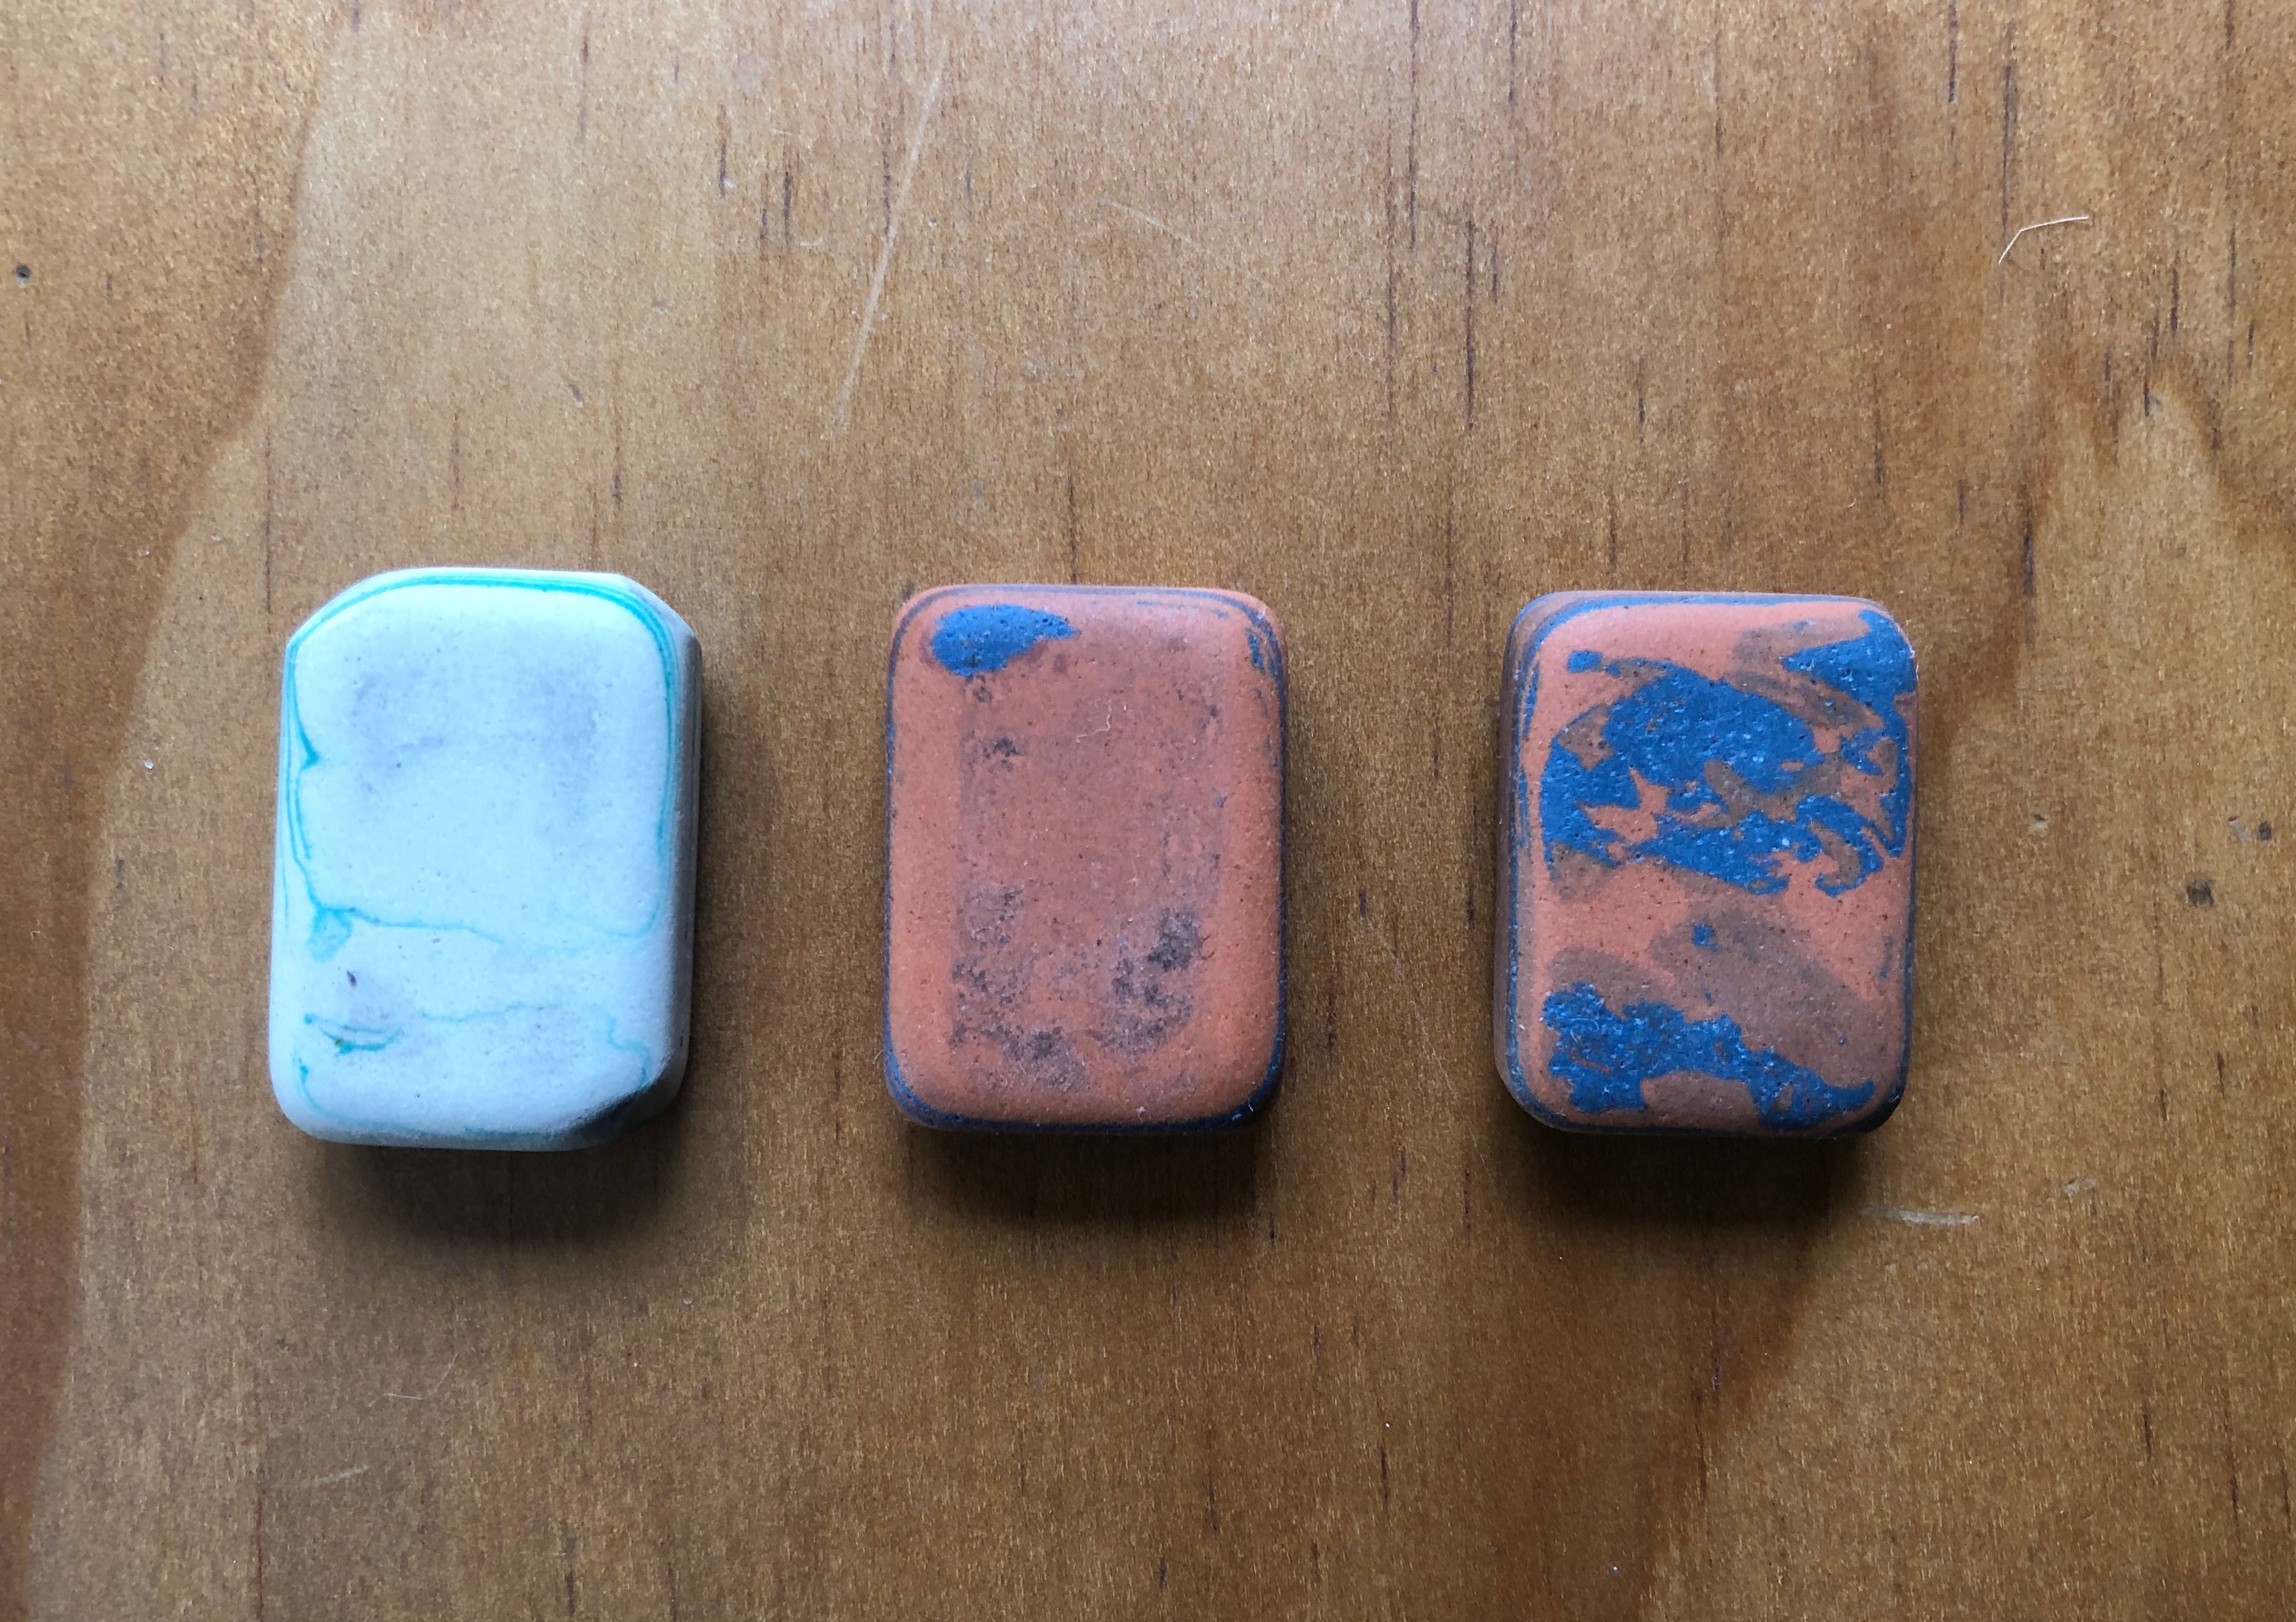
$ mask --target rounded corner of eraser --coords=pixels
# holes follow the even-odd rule
[[[698,641],[683,618],[645,587],[618,575],[443,567],[395,571],[357,583],[321,608],[291,638],[283,676],[269,1028],[273,1090],[291,1122],[324,1139],[424,1146],[562,1148],[595,1141],[653,1112],[676,1094],[684,1066],[689,990],[696,785]]]

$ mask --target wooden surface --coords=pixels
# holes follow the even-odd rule
[[[1554,4],[955,7],[351,0],[329,7],[12,0],[0,17],[0,1611],[66,1617],[2283,1617],[2296,1602],[2291,1054],[2296,695],[2296,7],[2276,3]],[[676,1111],[620,1145],[560,1158],[366,1152],[301,1139],[272,1107],[261,1056],[277,654],[300,618],[363,573],[425,561],[610,567],[644,579],[693,621],[706,647],[706,753],[693,1069]],[[1817,1150],[1570,1141],[1506,1100],[1487,1056],[1496,694],[1507,618],[1538,592],[1602,585],[1859,592],[1889,602],[1920,650],[1924,690],[1916,1059],[1905,1107],[1872,1142]],[[967,577],[1219,584],[1264,596],[1292,635],[1291,1064],[1272,1117],[1245,1137],[1168,1144],[961,1141],[904,1126],[879,1076],[882,678],[890,610],[911,586]]]

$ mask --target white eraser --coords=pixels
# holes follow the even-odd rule
[[[686,1052],[699,736],[699,644],[684,619],[641,585],[610,574],[439,567],[376,575],[334,597],[297,631],[284,653],[269,1020],[269,1069],[280,1108],[302,1130],[326,1140],[402,1145],[562,1150],[604,1139],[652,1114],[676,1095]]]

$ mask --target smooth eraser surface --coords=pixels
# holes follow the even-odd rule
[[[290,640],[284,655],[269,1022],[270,1073],[280,1107],[304,1131],[332,1141],[422,1146],[563,1149],[599,1141],[655,1112],[676,1093],[685,1059],[698,751],[698,643],[681,618],[644,587],[617,575],[502,569],[420,568],[363,580],[323,606]]]
[[[1819,1136],[1872,1129],[1893,1110],[1905,1084],[1910,1035],[1915,675],[1912,649],[1893,618],[1874,603],[1849,598],[1576,593],[1541,597],[1520,615],[1509,643],[1500,834],[1495,1048],[1500,1070],[1520,1102],[1544,1122],[1575,1130]]]
[[[902,607],[892,638],[888,701],[889,829],[886,1061],[891,1093],[908,1115],[938,1127],[1095,1131],[1206,1129],[1244,1121],[1273,1089],[1283,1044],[1284,672],[1280,632],[1266,607],[1246,595],[1208,590],[973,586],[927,591]]]

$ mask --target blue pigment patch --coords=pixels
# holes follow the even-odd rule
[[[1044,640],[1074,636],[1075,627],[1058,615],[1011,604],[998,603],[956,608],[941,618],[930,642],[933,657],[946,668],[966,677],[1001,670],[1006,663]]]
[[[1841,1088],[1771,1049],[1749,1047],[1738,1022],[1726,1015],[1697,1021],[1664,1002],[1635,1003],[1613,1013],[1593,986],[1580,982],[1549,994],[1543,1006],[1543,1022],[1557,1035],[1548,1074],[1569,1084],[1571,1107],[1589,1115],[1647,1108],[1642,1090],[1645,1081],[1674,1073],[1695,1073],[1745,1086],[1766,1126],[1787,1129],[1815,1128],[1862,1108],[1875,1093],[1873,1082]]]
[[[1830,873],[1815,881],[1828,895],[1853,889],[1906,848],[1912,768],[1908,723],[1898,702],[1915,690],[1915,668],[1910,646],[1888,618],[1868,609],[1863,636],[1800,651],[1780,660],[1783,670],[1816,683],[1824,716],[1845,729],[1836,750],[1824,750],[1811,725],[1776,699],[1664,660],[1616,660],[1600,668],[1636,684],[1621,697],[1583,712],[1551,744],[1538,789],[1545,858],[1551,864],[1557,847],[1576,850],[1606,866],[1647,859],[1700,872],[1754,894],[1777,894],[1791,881],[1780,862],[1811,863],[1826,853],[1822,833],[1835,838],[1857,866],[1854,874]],[[1879,817],[1870,818],[1825,787],[1840,784],[1842,766],[1868,778],[1882,774],[1874,751],[1885,739],[1894,746],[1893,783],[1878,796]],[[1589,812],[1601,807],[1639,809],[1645,782],[1665,794],[1649,837],[1634,840],[1597,823]],[[1775,809],[1731,805],[1715,785],[1719,779],[1768,799]],[[1600,657],[1581,649],[1565,661],[1572,671],[1596,668]],[[1597,737],[1571,747],[1563,737],[1584,733],[1596,722]]]
[[[1585,673],[1597,668],[1602,662],[1600,653],[1592,650],[1582,649],[1571,651],[1566,661],[1566,668],[1573,673]]]
[[[1702,921],[1693,924],[1692,934],[1693,945],[1702,950],[1714,951],[1718,949],[1717,935],[1711,925]]]
[[[1897,745],[1894,785],[1882,796],[1881,803],[1889,821],[1883,841],[1890,855],[1903,854],[1910,807],[1912,763],[1907,725],[1897,700],[1915,692],[1916,679],[1913,651],[1902,633],[1887,617],[1869,609],[1860,612],[1868,630],[1861,638],[1806,649],[1782,660],[1784,668],[1806,675],[1852,698],[1882,718],[1882,728],[1861,730],[1842,742],[1841,757],[1868,775],[1879,773],[1870,756],[1871,748],[1885,735]]]

